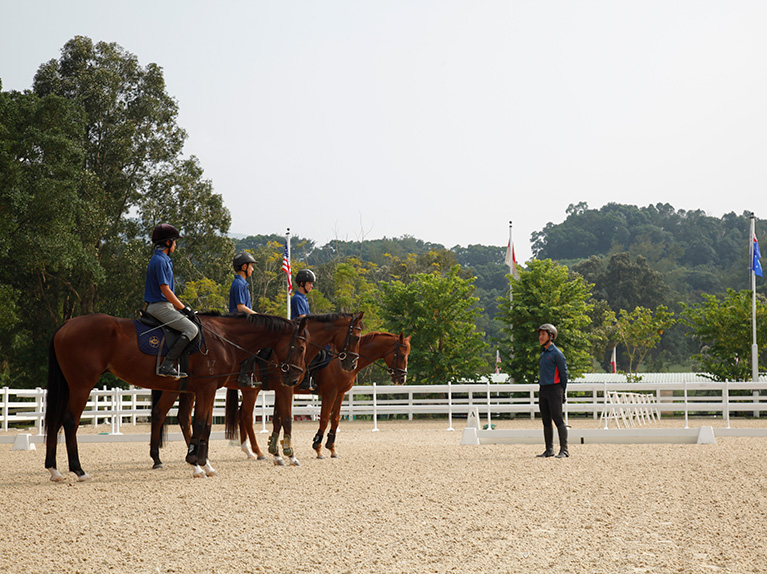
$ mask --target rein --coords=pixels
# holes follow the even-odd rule
[[[360,358],[360,354],[347,351],[347,350],[351,343],[351,340],[354,330],[361,331],[361,327],[356,325],[357,320],[356,318],[351,321],[348,329],[346,335],[342,350],[340,352],[336,352],[331,349],[328,350],[328,354],[339,359],[340,361],[344,361],[347,357],[351,356],[355,362]],[[318,348],[322,348],[319,345],[310,341],[308,344],[313,345]]]
[[[396,342],[396,348],[394,348],[385,353],[380,359],[371,362],[369,363],[386,371],[392,377],[396,375],[399,377],[407,375],[407,369],[399,368],[400,352],[401,348],[406,346],[398,340]],[[392,353],[394,353],[393,363],[394,367],[388,367],[388,365],[382,365],[377,361],[381,360]],[[370,360],[369,358],[363,356],[363,358]]]
[[[289,350],[284,362],[280,364],[263,358],[228,339],[219,333],[201,323],[202,327],[213,335],[232,346],[246,353],[250,358],[254,357],[258,360],[271,366],[278,367],[282,373],[288,373],[291,368],[303,373],[303,369],[292,363],[291,359],[295,351],[296,341],[306,341],[306,338],[298,335],[299,324],[296,324],[289,345]],[[215,377],[232,375],[237,373],[231,373],[227,375],[215,375]]]

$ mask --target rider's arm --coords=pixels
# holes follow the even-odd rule
[[[237,309],[239,312],[243,312],[247,314],[256,314],[256,312],[249,308],[249,307],[242,303],[238,303],[237,305]]]
[[[170,303],[178,310],[182,310],[185,306],[175,295],[173,291],[170,288],[168,284],[161,284],[160,289],[163,294]]]

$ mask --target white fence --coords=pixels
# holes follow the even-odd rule
[[[494,416],[528,416],[534,419],[538,409],[537,398],[538,384],[461,383],[444,385],[356,386],[348,393],[342,407],[342,417],[370,417],[376,431],[378,419],[392,415],[405,416],[409,419],[422,415],[447,417],[451,430],[453,417],[465,419],[472,407],[477,407],[489,426]],[[587,416],[595,420],[595,426],[608,422],[609,409],[636,408],[635,399],[623,402],[617,398],[628,393],[651,394],[653,410],[658,414],[684,416],[687,427],[687,416],[704,414],[722,416],[728,423],[731,415],[759,417],[767,408],[767,382],[735,382],[641,383],[569,383],[565,416]],[[82,418],[84,422],[95,425],[108,424],[112,434],[119,434],[121,425],[148,421],[151,413],[151,390],[133,388],[128,390],[103,388],[92,392]],[[15,390],[7,388],[0,389],[0,428],[7,431],[11,427],[36,427],[39,434],[43,434],[45,389]],[[295,396],[294,415],[314,417],[320,414],[320,402],[317,396]],[[273,392],[267,391],[259,394],[256,417],[265,426],[272,413]],[[213,415],[222,419],[224,415],[225,389],[219,389]],[[176,408],[170,411],[171,417],[176,415]]]

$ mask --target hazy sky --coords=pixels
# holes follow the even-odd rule
[[[179,124],[190,134],[184,153],[196,156],[233,215],[231,232],[249,234],[290,232],[323,244],[334,238],[352,240],[409,235],[448,246],[473,244],[506,245],[511,219],[518,260],[530,258],[530,234],[565,218],[568,204],[584,201],[596,209],[610,201],[644,206],[662,202],[684,210],[702,209],[713,216],[749,210],[767,219],[767,1],[486,1],[417,0],[261,2],[0,0],[0,77],[5,91],[29,89],[40,63],[59,57],[63,44],[76,35],[119,44],[145,65],[153,61],[163,67],[168,91],[180,104]]]

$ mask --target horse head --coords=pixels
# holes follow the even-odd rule
[[[307,323],[307,318],[305,317],[294,323],[295,324],[290,341],[287,346],[287,352],[279,367],[282,374],[282,381],[285,386],[295,386],[301,379],[306,369],[305,357],[310,338]]]
[[[361,338],[361,332],[364,327],[362,320],[365,312],[360,312],[353,315],[345,335],[345,338],[342,344],[336,346],[339,349],[338,356],[342,369],[348,372],[352,372],[356,369],[359,358],[359,349]]]
[[[406,383],[408,358],[410,351],[410,342],[411,336],[404,337],[404,333],[400,333],[398,337],[394,335],[395,341],[393,348],[383,358],[388,367],[388,372],[394,385],[401,385]]]

